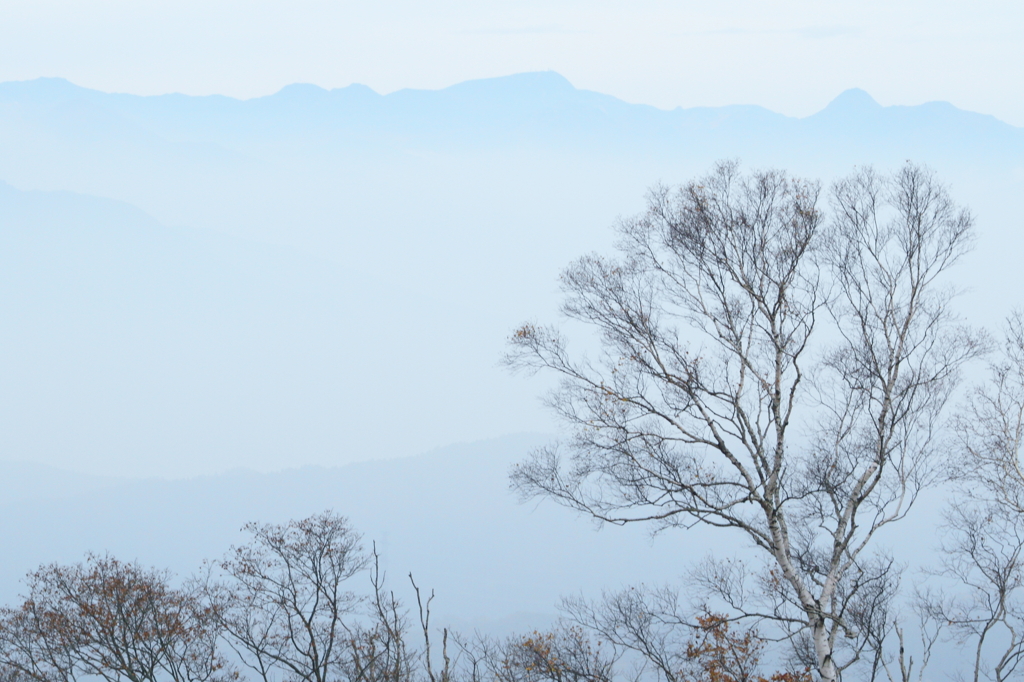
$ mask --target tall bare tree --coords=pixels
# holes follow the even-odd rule
[[[795,641],[805,636],[814,668],[822,680],[833,682],[869,645],[867,609],[892,580],[893,562],[872,550],[877,530],[904,518],[919,492],[937,477],[940,424],[962,365],[982,351],[983,342],[957,322],[948,305],[953,294],[941,277],[972,246],[972,218],[925,169],[909,165],[888,176],[864,169],[837,183],[830,192],[830,217],[819,206],[819,186],[773,170],[743,176],[735,163],[722,163],[706,177],[674,190],[659,186],[650,193],[646,213],[620,223],[619,259],[588,255],[571,265],[562,276],[565,316],[594,329],[603,347],[599,357],[573,356],[557,328],[526,324],[512,334],[507,362],[514,369],[551,370],[563,379],[548,402],[572,430],[567,465],[558,446],[541,449],[512,471],[512,484],[525,496],[543,495],[608,523],[648,523],[657,530],[700,523],[739,531],[761,552],[764,563],[754,582],[736,575],[736,564],[709,566],[703,582],[740,616],[770,621]]]

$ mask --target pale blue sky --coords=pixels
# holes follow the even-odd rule
[[[797,117],[814,113],[845,88],[863,87],[883,104],[914,104],[941,99],[1024,127],[1024,91],[1018,86],[1024,63],[1024,4],[1003,0],[966,2],[866,0],[837,2],[730,0],[707,2],[655,0],[459,0],[354,2],[341,0],[1,0],[0,5],[0,82],[56,75],[99,90],[152,94],[176,91],[191,94],[221,93],[244,98],[271,93],[291,82],[309,82],[330,88],[360,81],[383,93],[406,87],[438,88],[469,79],[536,70],[555,69],[578,86],[661,107],[755,103]]]

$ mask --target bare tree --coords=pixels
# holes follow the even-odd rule
[[[371,556],[362,551],[360,537],[344,518],[329,512],[280,525],[251,523],[243,528],[252,534],[252,542],[231,549],[223,561],[207,565],[201,577],[190,579],[182,589],[171,588],[169,572],[145,569],[107,557],[89,556],[85,564],[44,566],[29,576],[29,595],[18,608],[0,608],[0,682],[69,682],[98,677],[109,682],[230,682],[240,676],[219,652],[225,643],[262,682],[451,682],[454,662],[448,658],[448,630],[441,631],[441,665],[437,669],[431,657],[430,624],[432,593],[425,599],[409,574],[418,603],[423,649],[408,644],[408,616],[398,597],[387,587],[375,547]],[[371,594],[345,590],[348,580],[369,567]]]
[[[430,623],[432,603],[435,597],[433,590],[425,600],[419,587],[410,572],[409,579],[416,597],[419,621],[423,639],[422,660],[428,682],[451,682],[454,673],[453,662],[448,649],[449,632],[448,628],[441,628],[441,668],[435,672]]]
[[[560,606],[564,617],[569,622],[583,628],[602,641],[609,643],[619,651],[631,652],[640,658],[637,677],[650,677],[667,682],[682,682],[680,677],[688,667],[687,650],[696,627],[686,606],[681,605],[678,591],[666,587],[654,588],[639,586],[612,592],[605,592],[599,600],[593,601],[580,596],[564,598]]]
[[[435,671],[430,642],[430,607],[434,593],[424,600],[414,580],[409,576],[418,604],[424,647],[416,648],[408,640],[409,618],[400,600],[387,586],[375,545],[371,555],[362,550],[361,539],[345,518],[329,511],[281,525],[248,523],[244,529],[253,535],[250,543],[235,548],[215,567],[209,567],[203,586],[228,644],[263,682],[300,680],[304,682],[406,682],[423,677],[429,682],[450,682],[452,664],[447,651],[447,630],[442,630],[442,666]],[[370,594],[346,589],[349,579],[369,568]],[[220,569],[219,578],[212,569]]]
[[[217,651],[218,632],[211,612],[194,593],[170,587],[168,572],[146,569],[114,559],[90,555],[83,564],[43,566],[28,576],[28,596],[19,608],[0,611],[0,668],[11,678],[43,682],[70,682],[85,677],[98,677],[111,682],[211,682],[235,679],[234,673]]]
[[[908,642],[905,620],[901,612],[893,608],[898,584],[890,584],[887,591],[879,593],[862,613],[868,622],[859,628],[865,633],[865,647],[867,654],[867,678],[873,682],[885,678],[892,682],[921,682],[932,658],[933,652],[943,633],[947,622],[935,617],[920,595],[912,609],[917,617],[916,627],[918,642]],[[909,647],[917,643],[917,658]]]
[[[1018,310],[1008,318],[1000,355],[990,366],[989,381],[974,388],[966,404],[956,418],[956,428],[960,443],[959,456],[952,461],[952,478],[963,483],[960,493],[984,503],[991,503],[1017,514],[1024,514],[1024,468],[1021,463],[1021,447],[1024,442],[1024,315]]]
[[[1010,679],[1024,659],[1024,603],[1020,595],[1024,580],[1024,520],[1021,516],[993,506],[982,507],[970,504],[952,504],[947,514],[947,537],[943,543],[941,568],[932,575],[952,579],[952,584],[923,591],[919,596],[922,609],[935,622],[946,624],[959,643],[972,647],[971,670],[973,682],[984,678],[1000,682]]]
[[[810,682],[810,673],[808,668],[779,671],[766,676],[761,672],[764,648],[770,643],[753,628],[736,629],[727,617],[704,611],[690,624],[675,621],[675,600],[668,591],[642,594],[631,588],[619,593],[605,594],[601,601],[594,603],[580,598],[565,600],[563,607],[567,617],[549,631],[511,636],[502,640],[481,637],[460,645],[472,663],[466,676],[471,682],[492,679],[501,682],[608,682],[622,678],[635,682],[655,678],[667,682]],[[673,610],[667,612],[646,612],[653,603]]]
[[[800,671],[779,671],[766,678],[760,674],[761,661],[766,642],[755,629],[750,628],[738,633],[731,630],[730,620],[724,616],[705,612],[697,618],[697,630],[694,640],[685,650],[691,666],[690,680],[705,682],[810,682],[810,667]]]
[[[413,679],[417,657],[407,644],[408,619],[399,599],[386,586],[385,576],[380,569],[379,555],[374,545],[371,573],[372,594],[369,600],[369,623],[348,623],[345,629],[349,633],[348,646],[348,659],[342,667],[347,679],[360,682],[401,682]],[[429,603],[426,617],[429,621]],[[435,682],[432,677],[428,676],[429,682]],[[426,647],[429,653],[429,639]]]
[[[871,640],[852,621],[866,594],[891,578],[894,562],[872,552],[876,531],[905,517],[919,492],[937,478],[940,425],[962,364],[981,353],[983,341],[956,322],[941,277],[970,247],[973,219],[927,171],[909,164],[890,176],[863,169],[832,187],[830,220],[818,206],[819,186],[772,170],[743,177],[734,163],[723,163],[703,179],[673,190],[659,186],[650,194],[646,213],[620,223],[619,260],[587,255],[563,273],[564,315],[596,330],[604,349],[598,358],[573,357],[556,328],[525,324],[512,335],[507,361],[513,369],[552,370],[563,380],[548,402],[572,429],[569,465],[563,465],[558,445],[538,451],[512,471],[513,486],[524,496],[543,495],[608,523],[649,523],[656,530],[699,523],[740,531],[760,552],[765,564],[753,576],[758,598],[739,592],[749,581],[709,577],[708,585],[739,614],[772,623],[795,641],[806,633],[817,675],[829,682],[860,658]]]
[[[227,580],[207,582],[207,593],[215,608],[227,642],[239,655],[244,664],[266,682],[277,678],[315,682],[333,682],[350,677],[350,665],[359,665],[356,677],[373,667],[352,655],[377,641],[366,642],[366,633],[356,625],[354,616],[361,604],[361,598],[345,587],[346,581],[369,566],[369,559],[360,545],[360,538],[345,518],[327,512],[283,525],[248,523],[245,528],[252,536],[252,542],[233,549],[219,565]]]
[[[579,596],[562,600],[562,611],[569,622],[591,633],[598,641],[610,643],[618,657],[628,652],[640,659],[635,678],[652,678],[669,682],[694,682],[705,680],[716,682],[751,682],[769,680],[777,682],[808,682],[810,667],[801,661],[783,662],[783,669],[766,676],[761,672],[765,649],[771,642],[752,627],[737,630],[732,619],[699,607],[696,617],[680,599],[679,592],[666,587],[654,588],[639,586],[603,594],[601,600],[591,601]]]
[[[469,682],[611,682],[615,677],[615,664],[617,656],[592,640],[581,627],[570,625],[561,625],[550,631],[540,631],[498,639],[478,636],[469,641],[460,641],[459,646],[467,661],[465,677]]]
[[[983,678],[1004,681],[1016,672],[1024,655],[1024,603],[1020,594],[1024,579],[1024,470],[1021,465],[1020,450],[1024,433],[1024,317],[1017,311],[1007,321],[1001,352],[990,365],[988,381],[974,388],[954,422],[960,445],[951,461],[951,478],[956,484],[955,500],[948,504],[940,567],[930,573],[934,579],[948,579],[941,589],[924,590],[919,598],[924,612],[936,622],[947,624],[958,643],[972,648],[971,673],[974,682]]]

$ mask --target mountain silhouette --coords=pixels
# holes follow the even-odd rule
[[[243,464],[267,471],[301,462],[325,465],[422,451],[451,442],[553,428],[536,399],[545,384],[510,377],[497,365],[508,332],[525,319],[557,320],[559,270],[583,252],[611,250],[615,220],[642,210],[648,188],[697,178],[720,159],[740,159],[746,167],[779,167],[823,182],[823,206],[830,181],[866,164],[889,170],[909,160],[928,165],[979,218],[979,249],[966,261],[961,282],[970,292],[964,306],[976,322],[996,323],[1014,303],[1006,291],[1022,241],[1015,198],[1024,188],[1024,130],[944,103],[882,107],[862,90],[847,90],[814,116],[793,119],[753,105],[663,110],[576,88],[556,72],[538,72],[471,81],[439,90],[404,90],[382,95],[361,84],[330,90],[298,83],[265,97],[243,100],[220,96],[107,94],[50,78],[0,86],[0,207],[0,233],[6,242],[4,307],[20,323],[4,331],[11,351],[0,358],[10,409],[0,415],[6,459],[101,467],[104,474],[210,474]],[[63,427],[37,437],[44,416]],[[382,409],[400,395],[402,410]]]

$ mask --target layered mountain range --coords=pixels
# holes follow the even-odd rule
[[[822,180],[825,206],[829,181],[867,163],[889,170],[908,160],[929,165],[978,216],[979,247],[959,271],[965,313],[974,321],[993,325],[1016,303],[1013,284],[1020,241],[1016,200],[1024,188],[1024,130],[943,103],[882,107],[860,90],[846,91],[815,116],[795,120],[754,106],[661,110],[578,89],[550,71],[469,82],[438,91],[401,91],[382,96],[359,84],[331,91],[297,84],[254,100],[174,95],[146,97],[90,91],[57,78],[0,84],[0,310],[5,351],[0,359],[0,450],[4,461],[29,461],[110,475],[194,475],[244,467],[267,471],[300,464],[326,465],[411,454],[453,442],[555,428],[537,400],[547,384],[510,377],[499,365],[506,335],[521,322],[557,320],[558,271],[578,255],[611,250],[615,219],[641,211],[648,187],[694,179],[721,158],[738,158],[749,167],[775,166]]]

